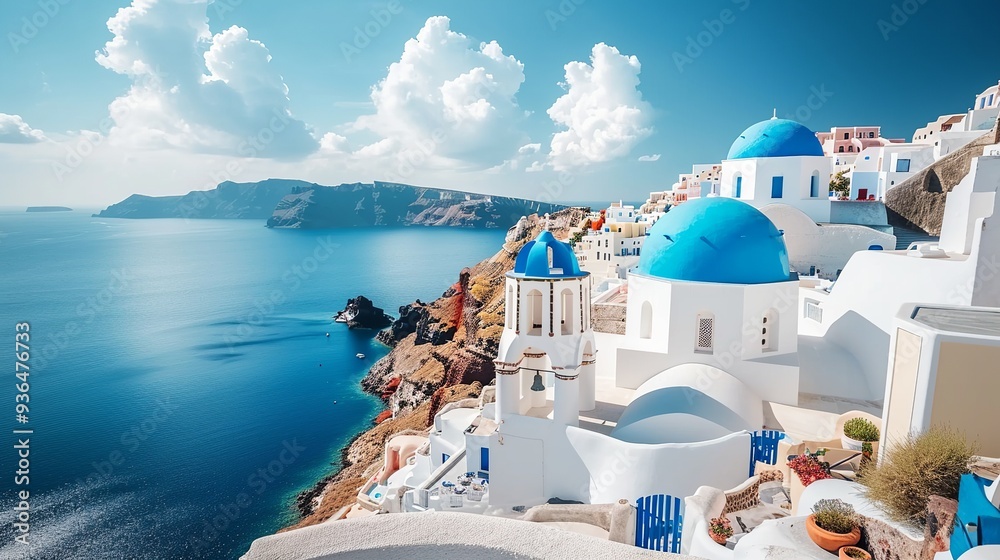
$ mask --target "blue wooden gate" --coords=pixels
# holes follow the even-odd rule
[[[772,430],[764,430],[751,432],[751,442],[749,468],[749,476],[753,477],[755,464],[757,461],[773,465],[777,464],[778,442],[785,438],[785,433],[780,431]]]
[[[681,499],[661,494],[648,496],[641,498],[637,501],[637,509],[635,539],[635,546],[658,551],[680,553],[682,523],[681,506]]]

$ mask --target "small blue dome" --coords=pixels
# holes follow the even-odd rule
[[[578,277],[585,276],[590,273],[581,272],[576,256],[569,244],[559,241],[548,230],[544,230],[533,240],[528,242],[519,252],[516,258],[513,275],[529,278],[549,278]],[[549,259],[551,249],[551,268]]]
[[[720,197],[694,199],[674,207],[649,230],[636,271],[646,275],[675,280],[736,284],[757,284],[787,281],[791,279],[787,250],[781,233],[765,215],[752,206],[738,200]]]
[[[729,151],[727,159],[765,158],[774,157],[803,156],[824,156],[823,149],[813,131],[798,122],[786,119],[773,118],[755,124],[745,130],[733,143]]]

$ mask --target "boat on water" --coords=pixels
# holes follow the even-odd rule
[[[363,359],[366,357],[365,354],[361,353],[357,353],[356,356],[359,359]]]

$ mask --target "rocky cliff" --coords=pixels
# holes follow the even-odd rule
[[[886,194],[885,201],[890,225],[908,228],[916,228],[935,236],[940,235],[947,195],[969,172],[972,159],[983,155],[983,146],[995,143],[995,130],[933,163],[932,165],[891,189]]]
[[[373,464],[380,461],[386,439],[404,429],[424,430],[430,426],[437,411],[447,403],[478,395],[482,385],[491,383],[494,377],[493,364],[504,322],[504,293],[505,273],[512,269],[518,250],[541,231],[543,220],[535,214],[510,232],[502,248],[494,256],[460,272],[456,282],[435,301],[428,303],[417,302],[400,308],[399,318],[378,337],[393,347],[390,353],[376,363],[362,382],[363,389],[388,401],[395,400],[399,407],[396,418],[386,420],[360,436],[343,451],[341,470],[323,480],[312,490],[300,496],[299,505],[304,517],[295,527],[312,525],[326,520],[344,506],[354,503],[358,489],[367,476],[375,473]],[[553,214],[550,229],[561,239],[568,237],[568,227],[583,218],[584,210],[573,208]]]
[[[192,191],[185,195],[155,197],[135,194],[95,215],[101,217],[142,219],[147,218],[233,219],[266,219],[272,214],[277,203],[294,189],[313,185],[303,181],[280,179],[269,179],[255,183],[236,183],[228,181],[221,183],[214,189],[206,191]]]
[[[380,182],[370,184],[358,183],[329,187],[314,185],[297,188],[279,202],[268,222],[268,227],[314,229],[365,226],[407,226],[412,225],[469,227],[476,228],[506,228],[514,224],[522,215],[553,213],[566,207],[514,198]]]

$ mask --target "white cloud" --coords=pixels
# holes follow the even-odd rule
[[[525,172],[538,172],[543,171],[545,167],[543,163],[539,161],[535,161],[529,166],[525,170]]]
[[[37,143],[46,140],[44,133],[40,130],[31,128],[19,115],[15,115],[0,113],[0,143],[13,144],[20,144]]]
[[[212,36],[205,11],[209,0],[134,0],[130,6],[120,9],[106,24],[114,36],[96,56],[97,63],[117,73],[127,75],[133,82],[128,92],[114,100],[109,108],[114,125],[109,135],[120,143],[148,147],[172,147],[190,151],[257,157],[300,157],[315,151],[319,146],[305,122],[292,117],[289,107],[288,90],[264,44],[250,38],[246,29],[234,26]]]
[[[391,154],[399,159],[416,160],[423,166],[479,168],[497,164],[513,154],[527,137],[517,128],[525,113],[517,104],[516,95],[524,79],[523,64],[514,57],[506,55],[496,41],[474,45],[466,35],[451,30],[449,17],[437,16],[428,19],[415,37],[407,40],[399,61],[391,64],[385,78],[372,88],[371,97],[375,110],[374,114],[360,117],[354,124],[354,130],[368,130],[385,139],[393,139]],[[379,152],[389,147],[381,139]],[[421,158],[411,157],[415,152],[422,154]],[[371,152],[363,149],[358,154]]]
[[[659,160],[662,154],[650,154],[648,155],[642,155],[638,157],[638,162],[654,162]]]
[[[614,47],[599,43],[592,48],[591,63],[571,62],[565,65],[565,93],[546,111],[553,121],[567,129],[553,135],[548,162],[558,170],[607,161],[628,155],[634,145],[651,134],[650,119],[651,108],[638,89],[641,65],[636,57],[623,55]]]
[[[541,148],[541,143],[534,143],[525,145],[518,149],[518,155],[530,154],[534,154],[539,152]]]
[[[348,142],[347,138],[338,134],[332,132],[328,132],[321,138],[320,143],[321,151],[328,153],[346,153],[348,150]]]

